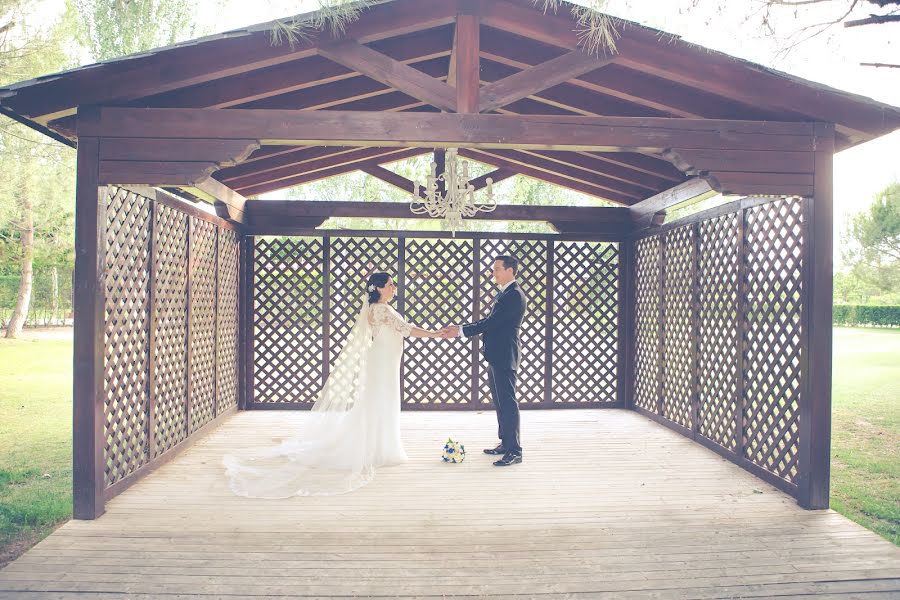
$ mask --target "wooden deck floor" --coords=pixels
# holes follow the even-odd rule
[[[900,598],[900,549],[832,511],[805,512],[789,497],[692,442],[630,411],[585,411],[539,411],[523,413],[524,464],[506,469],[496,469],[479,449],[493,444],[496,422],[493,413],[403,413],[402,422],[410,464],[380,471],[374,482],[358,492],[340,497],[262,501],[234,497],[228,492],[220,463],[223,452],[270,442],[273,437],[287,434],[304,413],[241,412],[185,453],[111,502],[105,515],[95,522],[70,522],[0,573],[0,598],[207,599],[364,596],[445,598],[449,597],[634,598]],[[463,440],[470,452],[465,463],[451,466],[437,460],[447,435]]]

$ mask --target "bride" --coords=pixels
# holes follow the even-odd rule
[[[439,337],[439,332],[414,327],[405,321],[389,304],[398,290],[388,272],[375,272],[368,278],[363,306],[318,398],[297,434],[276,446],[240,456],[226,455],[223,459],[232,492],[241,496],[270,499],[309,495],[337,495],[358,489],[372,480],[376,467],[397,465],[408,461],[400,437],[400,368],[404,337]]]

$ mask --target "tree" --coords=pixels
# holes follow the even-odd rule
[[[846,241],[847,249],[844,254],[845,261],[851,266],[851,273],[861,281],[873,285],[884,294],[900,291],[900,182],[894,182],[877,195],[873,203],[868,210],[857,215],[853,220]]]

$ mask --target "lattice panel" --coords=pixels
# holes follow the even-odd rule
[[[471,321],[474,298],[473,241],[468,239],[406,239],[405,290],[404,306],[406,319],[415,325],[426,328],[436,328],[452,324],[462,324]],[[403,386],[405,404],[454,405],[471,403],[472,369],[474,357],[471,351],[471,343],[461,339],[447,341],[443,340],[409,338],[407,342],[404,363]]]
[[[333,363],[341,350],[358,315],[366,292],[365,285],[369,274],[378,271],[390,273],[399,286],[399,242],[397,238],[371,238],[337,237],[330,240],[330,358]]]
[[[218,291],[217,358],[216,372],[218,398],[216,414],[237,404],[238,400],[238,368],[239,318],[239,290],[240,240],[236,232],[220,228],[219,235]]]
[[[185,423],[187,411],[187,369],[187,218],[185,214],[161,204],[156,204],[155,211],[153,257],[154,263],[155,295],[154,386],[155,411],[154,418],[156,457],[186,438],[187,433]]]
[[[547,292],[547,240],[497,240],[485,239],[480,241],[480,296],[481,318],[489,313],[499,289],[493,281],[492,269],[496,256],[504,254],[516,256],[520,261],[517,279],[528,300],[528,307],[520,332],[520,368],[517,375],[517,399],[520,404],[539,404],[545,401]],[[480,405],[492,406],[492,400],[488,382],[488,367],[483,361],[479,368],[478,395]],[[483,336],[478,336],[476,343],[480,353]]]
[[[664,352],[663,359],[664,381],[661,412],[662,416],[689,429],[693,428],[692,413],[692,403],[694,391],[693,359],[694,327],[694,279],[693,274],[694,244],[693,227],[687,226],[675,229],[667,233],[664,242],[665,254],[664,283],[665,287],[664,322]]]
[[[744,440],[744,456],[759,466],[792,483],[797,483],[800,385],[802,286],[802,200],[785,199],[747,210],[745,220],[745,251],[747,271],[747,314],[745,340],[745,392],[743,400]]]
[[[737,435],[738,315],[739,239],[738,234],[739,214],[735,213],[701,222],[698,226],[698,362],[698,394],[699,398],[698,429],[701,435],[732,451],[737,449]]]
[[[122,189],[109,187],[107,201],[105,259],[105,319],[104,392],[105,440],[104,455],[106,488],[121,480],[150,460],[149,435],[149,392],[148,379],[149,347],[149,293],[150,269],[151,201]]]
[[[324,247],[320,238],[290,238],[268,239],[257,238],[255,246],[254,271],[254,404],[301,403],[310,404],[315,401],[322,385],[323,373],[322,359],[323,355]]]
[[[551,373],[553,402],[558,403],[610,403],[616,401],[617,377],[618,331],[619,248],[616,244],[588,242],[556,242],[554,254],[553,323],[553,336]]]
[[[190,293],[189,326],[190,422],[189,434],[195,431],[215,417],[216,379],[216,318],[217,296],[216,284],[217,264],[217,229],[214,224],[189,216],[190,236],[189,246],[190,254]]]
[[[659,354],[660,318],[660,237],[654,236],[635,241],[635,272],[634,276],[635,294],[635,364],[634,405],[657,413],[659,397],[659,380],[661,364]]]

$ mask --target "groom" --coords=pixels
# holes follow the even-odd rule
[[[477,322],[461,326],[455,325],[442,330],[441,335],[445,338],[462,336],[469,337],[483,334],[483,353],[489,368],[489,384],[498,419],[500,444],[496,448],[483,450],[486,454],[503,456],[493,465],[498,466],[508,466],[522,462],[522,449],[520,443],[520,421],[515,389],[516,383],[516,374],[519,364],[519,333],[527,305],[525,296],[515,279],[518,268],[518,259],[509,255],[496,256],[493,268],[493,276],[500,290],[495,298],[493,306],[487,317]]]

